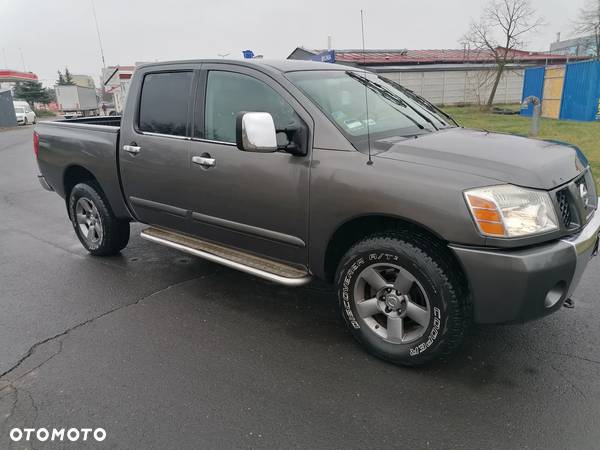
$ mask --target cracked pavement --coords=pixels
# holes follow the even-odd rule
[[[369,356],[352,340],[337,317],[334,294],[318,283],[299,289],[282,287],[140,240],[141,225],[133,225],[131,243],[119,257],[95,258],[87,255],[72,232],[61,198],[38,187],[31,143],[31,127],[0,132],[0,448],[55,448],[50,442],[10,443],[7,432],[14,427],[102,427],[108,432],[104,443],[88,442],[89,448],[340,448],[408,446],[419,448],[597,448],[600,436],[600,258],[593,261],[574,296],[575,308],[562,310],[546,319],[523,325],[474,328],[458,355],[450,362],[417,369],[400,369]],[[62,443],[62,448],[86,447],[86,443]]]

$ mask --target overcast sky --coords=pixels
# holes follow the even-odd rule
[[[192,1],[182,0],[94,0],[107,65],[127,65],[139,61],[209,58],[228,53],[233,58],[240,58],[242,50],[249,49],[268,58],[285,58],[297,45],[312,48],[326,48],[328,34],[332,35],[334,48],[357,48],[361,47],[360,26],[360,8],[365,10],[366,48],[460,48],[459,41],[472,18],[478,17],[485,1],[481,0],[386,0],[357,1],[353,0],[298,0],[291,2],[280,0],[235,1],[231,0]],[[23,66],[19,48],[23,54],[26,69],[35,72],[46,85],[54,84],[57,70],[68,66],[72,72],[92,75],[97,81],[102,64],[90,0],[0,0],[0,65],[21,70]],[[565,38],[570,35],[571,23],[585,0],[533,0],[534,5],[544,17],[547,25],[529,39],[528,50],[547,50],[559,30]]]

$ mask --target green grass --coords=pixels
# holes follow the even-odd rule
[[[600,190],[600,122],[581,122],[547,119],[541,119],[540,133],[539,138],[546,139],[554,139],[570,143],[578,146],[588,158],[597,184]],[[531,125],[531,118],[514,115],[500,115],[481,111],[478,106],[466,106],[464,107],[443,107],[444,111],[451,115],[461,126],[523,135],[527,135]],[[507,108],[514,109],[515,105],[506,105]]]
[[[50,110],[36,109],[34,111],[37,117],[54,117],[56,114]]]

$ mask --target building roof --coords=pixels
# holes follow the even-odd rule
[[[360,49],[335,49],[335,61],[362,65],[417,64],[486,63],[494,63],[493,53],[488,50],[444,49],[425,49],[421,50],[399,49],[369,49],[364,51]],[[510,50],[509,59],[515,62],[528,63],[563,63],[567,61],[567,56],[558,54],[551,54],[544,52],[535,52],[516,50]],[[325,50],[309,50],[299,47],[292,52],[288,58],[303,57],[302,52],[308,52],[314,55],[322,52]],[[568,59],[578,59],[572,56]]]
[[[463,71],[467,70],[471,71],[495,69],[497,66],[493,63],[471,63],[449,63],[431,64],[381,65],[363,66],[368,70],[379,73],[398,72],[424,72],[447,71]],[[531,64],[509,63],[504,68],[508,70],[516,70],[531,67]]]
[[[0,82],[5,82],[28,81],[38,81],[38,76],[31,72],[23,72],[12,70],[4,69],[0,69]]]

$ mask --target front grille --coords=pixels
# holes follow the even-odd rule
[[[559,212],[561,221],[565,228],[571,231],[578,229],[586,225],[591,216],[598,206],[595,184],[589,170],[573,181],[572,181],[555,193],[557,212]]]
[[[580,195],[579,199],[584,205],[586,211],[586,215],[590,208],[591,194],[588,187],[587,182],[585,177],[581,177],[580,179],[575,182],[576,187],[577,191]],[[582,195],[582,187],[585,194],[586,195]]]
[[[563,223],[566,229],[571,226],[572,220],[571,212],[567,193],[567,189],[562,189],[564,190],[558,191],[556,195],[561,217]]]

